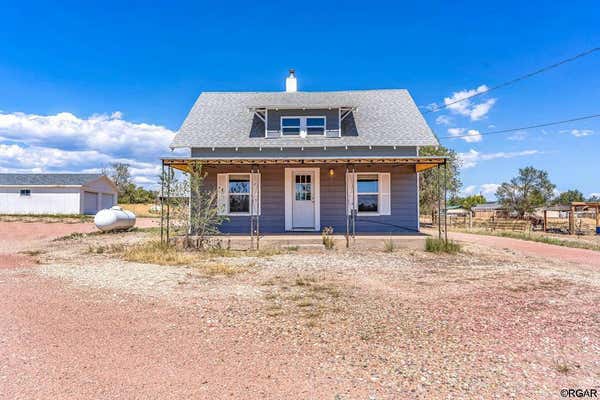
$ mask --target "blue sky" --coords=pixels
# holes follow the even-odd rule
[[[300,91],[382,88],[407,88],[419,106],[425,107],[481,87],[494,85],[600,45],[600,8],[596,2],[477,2],[412,4],[373,2],[226,3],[174,2],[157,3],[104,1],[85,5],[80,2],[2,4],[0,33],[0,171],[67,171],[94,170],[116,159],[131,162],[138,183],[149,185],[155,180],[158,156],[169,153],[166,148],[200,91],[282,90],[288,67],[297,69]],[[462,177],[466,193],[493,193],[494,186],[514,176],[518,168],[529,165],[548,170],[559,191],[577,187],[587,195],[599,192],[600,118],[512,134],[479,137],[476,133],[600,113],[600,52],[445,111],[425,115],[439,137],[472,130],[469,141],[459,138],[442,140],[464,158]]]

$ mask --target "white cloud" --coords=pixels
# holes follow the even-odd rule
[[[93,115],[87,118],[80,118],[67,112],[47,116],[21,113],[0,113],[0,170],[6,172],[98,172],[113,162],[124,162],[129,164],[132,175],[137,183],[147,185],[155,183],[160,172],[159,161],[160,156],[167,154],[169,145],[175,133],[163,126],[130,122],[122,119],[122,113],[117,111],[109,115]]]
[[[541,153],[537,150],[527,150],[516,152],[508,152],[486,153],[481,153],[473,149],[468,152],[464,153],[458,153],[458,156],[462,163],[462,168],[466,169],[474,167],[481,161],[486,161],[496,159],[506,159],[525,156],[533,155]]]
[[[474,129],[468,130],[466,134],[462,134],[465,132],[465,128],[448,128],[448,132],[451,136],[459,138],[469,143],[478,142],[482,141],[482,136],[479,131]]]
[[[437,125],[450,125],[452,122],[452,118],[446,115],[441,115],[437,117],[435,121]]]
[[[587,196],[590,197],[599,197],[600,199],[600,192],[593,192],[595,193],[591,193]]]
[[[487,184],[482,184],[480,187],[480,191],[484,197],[493,196],[495,196],[495,194],[497,190],[500,186],[500,184],[492,183],[485,183]]]
[[[589,136],[594,134],[594,131],[589,129],[573,129],[569,130],[561,131],[563,133],[570,133],[572,136],[577,137],[584,137]]]
[[[506,139],[513,141],[521,141],[525,140],[527,136],[527,132],[525,131],[517,131]]]
[[[487,91],[488,87],[485,85],[481,85],[475,89],[465,90],[453,93],[451,97],[444,98],[444,104],[453,112],[468,117],[473,121],[479,120],[486,116],[496,102],[495,98],[484,100],[478,102],[478,99],[473,100],[469,99],[457,102],[456,101]]]
[[[468,196],[473,194],[476,192],[477,186],[475,185],[468,185],[470,186],[466,186],[462,191],[462,194],[466,196]]]

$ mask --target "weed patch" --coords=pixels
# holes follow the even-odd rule
[[[430,252],[439,253],[447,253],[454,254],[460,252],[461,248],[459,244],[451,240],[447,241],[438,238],[434,238],[428,237],[426,240],[426,251]]]

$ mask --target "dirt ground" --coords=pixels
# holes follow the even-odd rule
[[[8,399],[137,398],[333,399],[560,398],[561,388],[595,388],[600,380],[600,267],[543,256],[480,243],[469,244],[459,255],[436,255],[419,251],[298,250],[284,253],[208,257],[203,266],[164,266],[129,262],[111,253],[91,250],[146,241],[152,236],[146,232],[88,236],[56,241],[47,236],[37,237],[43,228],[28,224],[18,240],[13,228],[0,223],[0,242],[5,254],[28,256],[32,263],[19,266],[9,260],[0,272],[0,393]],[[51,237],[63,236],[67,227],[54,226]],[[235,274],[207,273],[209,266]]]

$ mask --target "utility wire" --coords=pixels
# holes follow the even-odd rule
[[[491,131],[478,134],[482,136],[512,132],[522,130],[538,128],[578,121],[600,117],[600,114],[591,115],[580,117],[564,120],[533,125],[516,128],[506,129],[503,130]],[[445,139],[466,137],[475,135],[463,134],[465,135],[446,136],[438,137],[438,139]]]
[[[539,69],[535,71],[496,85],[485,90],[445,104],[423,112],[425,114],[439,111],[452,105],[490,92],[497,89],[508,86],[531,77],[547,71],[567,63],[571,62],[600,50],[600,47],[596,47],[583,52],[571,57],[545,67]]]

